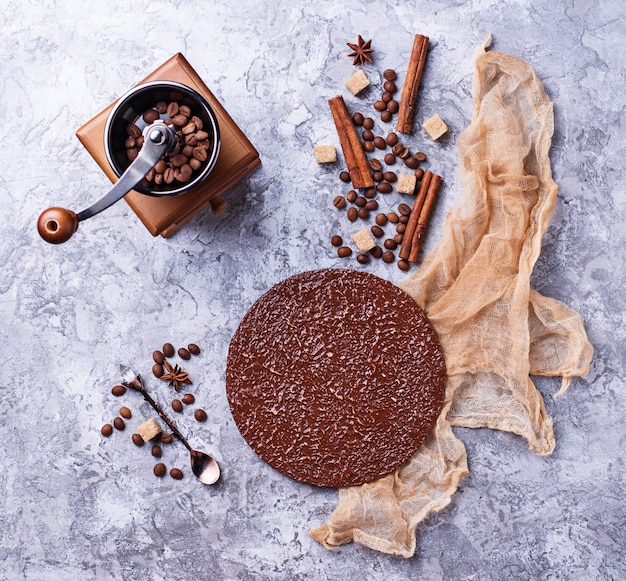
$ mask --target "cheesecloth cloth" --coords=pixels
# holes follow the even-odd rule
[[[475,108],[472,122],[459,139],[461,197],[445,219],[441,240],[414,274],[400,285],[425,311],[438,334],[445,355],[447,370],[445,405],[432,434],[408,462],[393,473],[363,486],[339,489],[339,503],[327,522],[309,533],[329,550],[352,540],[376,550],[409,557],[416,552],[415,526],[430,513],[446,506],[468,468],[464,444],[454,436],[451,426],[485,427],[512,432],[525,438],[534,454],[551,455],[555,445],[552,421],[547,415],[541,395],[529,375],[562,376],[561,395],[575,376],[587,374],[593,353],[580,316],[561,302],[543,296],[530,288],[530,276],[557,201],[557,186],[552,177],[549,156],[553,127],[553,106],[534,70],[521,59],[495,52],[485,52],[488,43],[477,53],[472,90]]]

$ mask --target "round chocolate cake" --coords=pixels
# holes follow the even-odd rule
[[[391,283],[371,274],[351,270],[325,269],[302,273],[282,281],[260,297],[243,319],[230,344],[226,376],[227,395],[235,422],[246,441],[259,456],[277,470],[297,480],[320,486],[344,487],[365,483],[392,472],[412,455],[431,431],[443,405],[445,382],[445,362],[436,334],[422,310],[407,294]]]

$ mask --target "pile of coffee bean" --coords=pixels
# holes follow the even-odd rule
[[[163,366],[168,358],[173,357],[177,354],[181,359],[188,360],[194,355],[200,355],[201,349],[196,343],[190,343],[186,348],[182,347],[176,350],[172,344],[168,342],[163,345],[162,349],[153,352],[153,358],[155,362],[153,369],[154,376],[158,378],[162,377],[164,373]],[[113,434],[114,429],[120,432],[126,429],[126,420],[130,420],[133,416],[131,409],[123,405],[119,410],[119,415],[115,417],[111,423],[105,423],[100,430],[102,436],[109,437]],[[152,440],[151,455],[156,458],[161,458],[163,453],[162,445],[173,443],[174,437],[172,433],[161,433]],[[187,392],[180,397],[172,400],[171,407],[176,413],[182,413],[185,406],[192,406],[196,401],[195,395]],[[167,467],[163,462],[158,462],[154,467],[154,476],[163,477],[167,472]],[[208,418],[206,411],[199,407],[194,410],[194,419],[199,422],[205,422]],[[127,389],[124,385],[118,384],[113,387],[111,391],[114,396],[120,397],[126,394]],[[133,433],[130,438],[137,447],[143,447],[146,442],[140,433]],[[168,472],[173,479],[181,479],[185,476],[181,469],[174,467]],[[175,368],[184,373],[176,364]]]
[[[361,130],[362,146],[367,155],[372,178],[376,185],[358,192],[352,188],[344,195],[334,196],[333,205],[339,210],[345,210],[347,219],[351,222],[366,221],[374,214],[376,223],[371,226],[370,230],[374,238],[382,241],[367,253],[357,253],[356,260],[361,264],[369,264],[370,258],[381,259],[388,264],[396,261],[395,251],[402,245],[403,235],[411,213],[411,206],[403,202],[399,203],[395,211],[379,212],[379,203],[375,198],[393,193],[400,171],[397,164],[402,163],[404,173],[414,173],[417,181],[416,191],[425,172],[419,165],[426,160],[426,155],[420,151],[413,151],[402,143],[397,133],[390,131],[383,136],[382,132],[375,133],[377,126],[373,118],[356,111],[351,118],[356,128]],[[391,123],[400,106],[393,96],[397,90],[395,82],[397,76],[394,70],[388,69],[383,72],[384,82],[381,97],[374,102],[373,108],[379,112],[382,123]],[[342,258],[350,257],[353,253],[352,249],[346,245],[340,235],[336,234],[331,237],[331,245],[337,248],[337,255]],[[345,183],[350,183],[350,174],[345,170],[340,172],[339,179]],[[397,264],[401,270],[408,271],[411,265],[405,260],[399,260]],[[386,232],[384,228],[393,229],[392,233]]]
[[[177,129],[178,143],[174,151],[163,156],[148,173],[145,180],[156,185],[179,183],[185,183],[191,180],[194,175],[208,158],[213,146],[209,138],[208,132],[203,129],[203,121],[199,116],[195,115],[187,105],[181,105],[175,101],[168,103],[160,100],[154,107],[146,110],[135,123],[130,123],[127,127],[127,138],[124,142],[128,159],[132,162],[137,156],[145,141],[140,126],[144,123],[148,125],[161,118],[168,125],[172,125]]]

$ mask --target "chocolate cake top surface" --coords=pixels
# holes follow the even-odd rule
[[[374,275],[354,270],[324,269],[301,273],[279,283],[258,299],[242,320],[230,344],[226,375],[226,390],[233,417],[244,439],[261,458],[280,472],[297,480],[320,486],[344,487],[365,483],[392,472],[412,455],[431,431],[443,405],[445,385],[445,363],[436,333],[420,307],[398,287]]]

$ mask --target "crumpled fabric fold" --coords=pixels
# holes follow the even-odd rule
[[[423,308],[437,332],[446,360],[447,372],[445,404],[433,433],[407,463],[390,475],[358,487],[339,489],[339,503],[326,523],[311,531],[311,536],[328,549],[353,541],[382,552],[411,557],[416,551],[415,527],[430,513],[448,505],[462,477],[468,473],[466,450],[451,427],[484,427],[512,432],[526,439],[532,452],[549,456],[556,446],[552,419],[547,415],[542,397],[530,375],[563,377],[559,396],[568,388],[572,377],[587,375],[593,354],[581,317],[571,308],[530,288],[530,277],[557,201],[557,186],[552,177],[549,155],[553,130],[553,105],[531,66],[518,58],[496,52],[485,52],[485,46],[476,57],[473,84],[474,116],[458,141],[461,197],[445,218],[441,240],[428,255],[419,269],[400,285]]]

